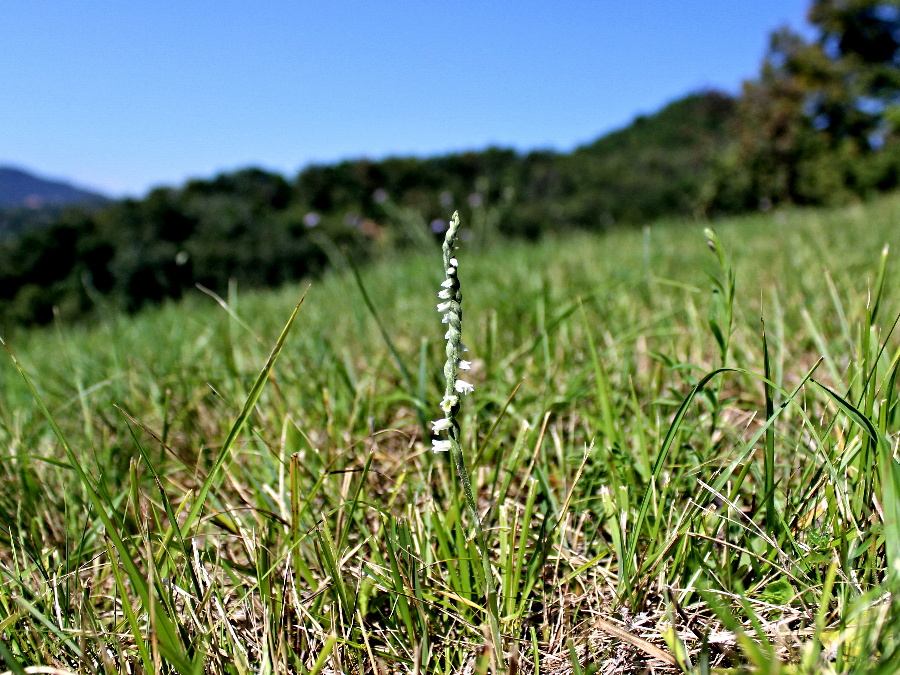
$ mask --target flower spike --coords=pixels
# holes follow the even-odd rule
[[[446,433],[446,437],[437,437],[432,440],[432,451],[437,452],[449,452],[464,493],[466,503],[473,519],[482,561],[484,582],[493,647],[496,654],[504,653],[499,621],[499,609],[496,592],[493,588],[493,575],[489,552],[464,453],[461,443],[460,427],[457,418],[460,408],[460,396],[474,392],[474,384],[458,378],[459,370],[467,371],[471,369],[471,362],[460,357],[467,350],[462,341],[462,297],[458,275],[459,261],[454,257],[460,225],[458,213],[454,213],[446,230],[442,251],[445,274],[438,296],[443,302],[436,307],[443,314],[441,322],[449,324],[445,334],[446,346],[446,359],[443,370],[445,390],[440,406],[445,416],[431,423],[434,435]]]

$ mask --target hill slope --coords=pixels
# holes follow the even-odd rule
[[[430,158],[398,157],[379,161],[357,160],[306,168],[292,180],[254,168],[189,182],[177,189],[156,188],[142,199],[118,201],[86,214],[61,214],[49,223],[45,213],[20,209],[5,229],[24,233],[0,243],[0,321],[41,322],[81,315],[102,295],[121,306],[132,308],[178,296],[200,284],[224,294],[231,278],[245,286],[273,286],[305,276],[333,262],[334,256],[326,250],[343,246],[359,260],[373,252],[406,248],[431,241],[453,210],[459,210],[464,221],[475,224],[473,236],[482,240],[501,234],[532,237],[573,228],[600,230],[614,223],[644,223],[665,215],[689,216],[708,177],[714,156],[724,146],[734,107],[733,99],[715,92],[693,94],[571,153],[536,151],[525,154],[496,148]]]
[[[728,96],[713,91],[677,99],[652,115],[638,117],[629,125],[576,150],[568,161],[578,169],[578,191],[586,197],[593,208],[605,208],[610,219],[631,223],[646,222],[665,215],[678,214],[693,214],[700,205],[700,193],[710,179],[715,159],[726,145],[735,120],[736,101]]]
[[[67,182],[40,177],[22,169],[8,166],[0,166],[0,209],[24,208],[35,209],[48,206],[64,206],[78,204],[97,204],[108,200],[99,193],[80,188]]]
[[[26,332],[7,340],[43,398],[43,413],[9,358],[0,358],[0,447],[8,449],[0,473],[0,607],[20,607],[4,639],[18,662],[121,673],[157,659],[210,673],[253,670],[295,672],[324,665],[318,672],[367,671],[368,655],[406,671],[420,658],[422,672],[475,672],[489,613],[496,612],[507,650],[519,654],[522,673],[572,673],[571,662],[620,663],[615,672],[681,673],[667,654],[681,652],[719,672],[754,661],[756,670],[784,673],[770,663],[805,661],[804,672],[891,672],[900,633],[886,572],[897,564],[896,441],[900,428],[895,380],[898,338],[887,334],[899,306],[897,275],[880,252],[885,242],[900,246],[900,194],[871,204],[837,211],[791,211],[718,223],[723,263],[709,252],[701,227],[681,223],[547,240],[539,245],[507,242],[481,252],[465,240],[457,254],[473,392],[460,403],[460,438],[483,519],[486,547],[469,537],[472,521],[447,454],[433,454],[420,420],[440,417],[445,347],[435,294],[445,273],[437,247],[361,269],[366,301],[350,272],[332,272],[313,285],[272,371],[259,372],[302,289],[229,294],[226,307],[202,294],[130,317],[115,314],[90,326]],[[487,603],[480,558],[485,548],[498,596],[499,610]],[[692,399],[694,385],[724,361],[738,371],[718,374]],[[147,648],[147,626],[158,626],[159,654]],[[728,266],[733,255],[736,281],[732,311]],[[823,386],[846,395],[861,411],[835,399]],[[111,591],[125,611],[111,611]]]

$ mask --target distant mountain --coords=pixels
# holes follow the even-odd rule
[[[40,209],[46,207],[55,207],[79,204],[99,204],[108,200],[104,195],[77,187],[69,183],[40,177],[18,168],[7,166],[0,166],[0,209]]]

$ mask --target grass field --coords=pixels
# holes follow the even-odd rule
[[[900,196],[869,204],[831,211],[795,211],[717,222],[718,248],[697,224],[661,223],[645,229],[458,250],[473,392],[461,402],[461,440],[484,530],[480,539],[449,455],[432,453],[424,424],[441,416],[443,328],[433,306],[444,273],[438,248],[376,263],[360,271],[367,302],[349,269],[279,292],[234,292],[220,301],[203,294],[132,317],[103,315],[91,325],[55,327],[5,336],[14,358],[0,358],[0,660],[10,672],[396,673],[787,672],[898,672],[900,668],[900,413],[897,378],[900,338],[896,252],[900,252]],[[305,297],[295,321],[282,333],[301,294]]]

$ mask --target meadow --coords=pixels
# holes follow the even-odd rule
[[[336,268],[317,281],[266,292],[232,288],[224,298],[198,290],[185,300],[127,316],[99,310],[96,320],[4,335],[10,355],[0,354],[0,656],[9,672],[198,673],[598,673],[635,672],[894,673],[900,669],[900,409],[898,405],[900,196],[840,209],[788,210],[709,223],[678,222],[524,242],[464,240],[457,253],[465,316],[462,329],[475,390],[460,402],[460,439],[484,533],[479,537],[451,457],[431,451],[429,422],[442,416],[444,329],[434,308],[444,271],[438,245],[372,263],[356,273],[336,258]]]

